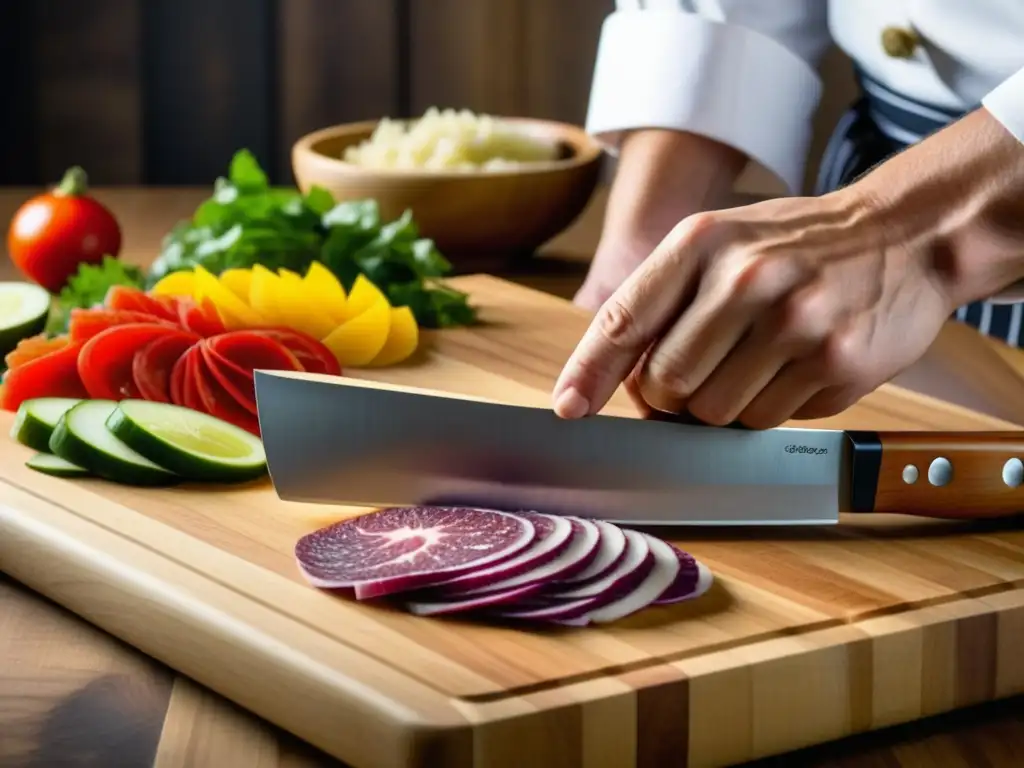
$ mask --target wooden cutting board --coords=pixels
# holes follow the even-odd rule
[[[706,597],[688,604],[648,610],[612,626],[572,630],[526,631],[419,617],[349,602],[306,586],[292,562],[291,548],[301,534],[358,510],[281,502],[267,482],[242,489],[141,490],[93,481],[65,481],[36,474],[22,465],[30,452],[10,441],[0,441],[0,569],[174,668],[356,767],[607,768],[725,765],[1024,691],[1024,589],[1024,532],[1008,524],[977,526],[879,516],[845,520],[839,527],[752,532],[679,529],[665,534],[709,565],[718,579]],[[482,276],[458,281],[482,307],[483,327],[435,335],[426,354],[408,366],[373,373],[379,379],[527,403],[546,403],[552,381],[587,321],[564,301]],[[872,429],[1012,429],[1011,425],[890,386],[838,417],[819,424]],[[629,413],[624,396],[611,407]]]

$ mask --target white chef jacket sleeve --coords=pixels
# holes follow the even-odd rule
[[[792,194],[800,193],[812,127],[811,121],[820,97],[821,83],[815,68],[830,42],[826,1],[816,0],[617,0],[616,9],[604,22],[598,47],[586,126],[614,155],[626,131],[647,128],[675,129],[700,134],[735,148],[777,176]]]
[[[987,94],[982,100],[982,106],[1007,128],[1019,141],[1024,142],[1024,67]]]

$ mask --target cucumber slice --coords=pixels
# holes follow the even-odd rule
[[[124,484],[146,486],[170,485],[179,480],[178,476],[136,452],[116,437],[106,426],[107,419],[117,408],[117,403],[110,400],[97,399],[84,401],[68,410],[60,419],[51,436],[49,446],[52,453],[105,479]]]
[[[238,482],[254,479],[263,475],[267,469],[265,451],[261,440],[254,435],[228,422],[192,409],[172,404],[133,399],[120,401],[107,422],[107,426],[114,435],[140,454],[188,479],[221,482]]]
[[[0,356],[4,356],[15,348],[22,339],[41,333],[45,328],[51,305],[52,297],[45,289],[38,285],[26,282],[0,282]]]
[[[39,472],[52,476],[66,478],[87,477],[91,474],[87,470],[50,453],[38,453],[26,462],[26,466]]]
[[[10,431],[10,436],[17,441],[41,453],[49,453],[49,443],[51,435],[59,419],[72,407],[78,404],[82,400],[71,398],[47,398],[28,399],[20,405]]]

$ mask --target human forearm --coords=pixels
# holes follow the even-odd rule
[[[983,107],[947,129],[887,162],[850,188],[866,195],[877,209],[881,227],[890,241],[913,250],[932,261],[936,277],[943,281],[953,301],[958,304],[990,297],[1024,277],[1024,145]]]
[[[722,205],[747,161],[744,155],[731,147],[695,134],[670,130],[651,129],[633,132],[624,140],[620,153],[618,171],[610,193],[602,240],[609,243],[639,242],[648,243],[651,249],[682,219],[693,213]]]

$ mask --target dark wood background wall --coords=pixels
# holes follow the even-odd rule
[[[250,148],[278,182],[291,181],[289,147],[303,133],[334,123],[391,116],[411,117],[434,105],[583,122],[601,21],[613,8],[613,0],[0,0],[0,184],[52,184],[69,165],[82,164],[95,184],[208,185],[225,170],[234,150]]]

